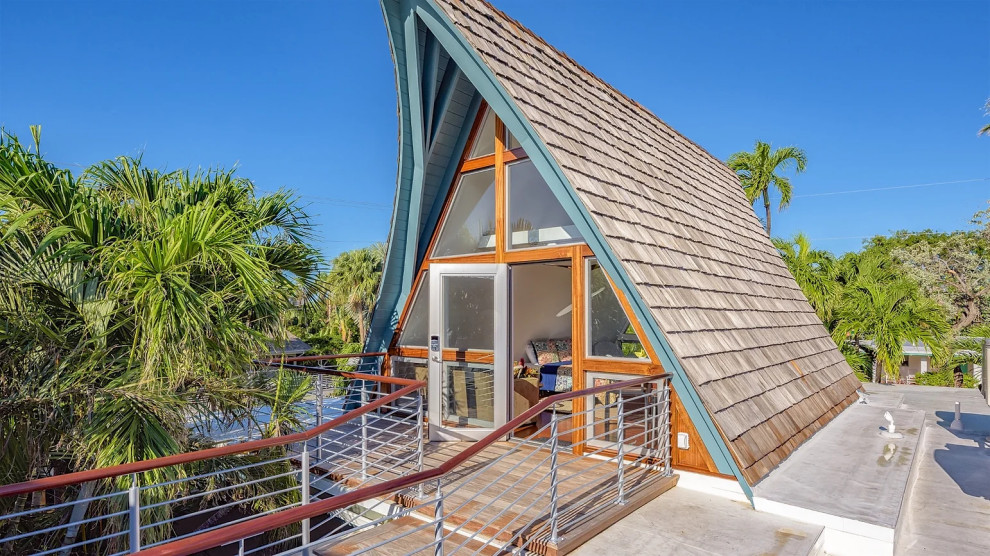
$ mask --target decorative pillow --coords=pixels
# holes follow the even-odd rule
[[[560,361],[570,361],[572,357],[572,349],[571,340],[555,340],[556,350]]]
[[[532,341],[533,347],[536,353],[537,363],[541,365],[560,361],[559,356],[553,348],[551,342],[547,340],[541,341]]]
[[[572,390],[573,385],[572,378],[572,367],[568,365],[558,367],[557,372],[557,378],[555,386],[555,390],[558,392],[564,392]]]
[[[539,366],[537,355],[532,342],[531,342],[526,345],[526,355],[528,360],[528,364],[532,366]]]

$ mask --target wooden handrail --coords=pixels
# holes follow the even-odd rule
[[[273,366],[277,365],[292,370],[296,370],[312,374],[341,374],[347,372],[341,371],[337,371],[333,369],[316,368],[299,365],[276,363],[270,363],[263,362],[264,364]],[[400,378],[392,376],[360,374],[356,373],[349,373],[356,377],[374,377],[375,382],[404,386],[417,382],[413,379]]]
[[[244,521],[153,547],[136,553],[146,556],[185,556],[254,536],[267,531],[296,523],[303,520],[345,508],[368,499],[374,498],[431,480],[450,472],[524,423],[557,402],[637,385],[671,377],[669,373],[662,373],[572,392],[559,393],[546,398],[507,423],[437,467],[337,495],[327,499]]]
[[[272,358],[262,363],[274,365],[284,361],[288,363],[308,361],[315,361],[337,359],[344,359],[368,357],[373,357],[386,356],[387,352],[368,352],[370,353],[350,354],[318,355],[312,356],[299,356],[280,358]]]
[[[12,496],[135,473],[148,471],[154,469],[258,450],[274,446],[285,445],[308,440],[355,418],[386,405],[406,395],[414,392],[426,386],[425,382],[406,379],[340,371],[332,373],[348,378],[390,383],[405,386],[399,390],[311,429],[288,435],[222,446],[107,467],[59,475],[8,485],[0,486],[0,497]]]

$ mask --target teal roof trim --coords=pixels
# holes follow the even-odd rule
[[[382,0],[387,22],[390,12],[407,9],[411,3],[412,9],[496,113],[524,149],[563,207],[598,258],[601,265],[629,300],[636,318],[641,322],[651,344],[656,350],[665,369],[672,374],[672,381],[691,420],[720,473],[735,476],[748,497],[752,500],[752,492],[711,418],[656,322],[614,253],[605,240],[559,166],[533,128],[523,116],[491,70],[468,43],[445,14],[431,0],[407,0],[400,3]],[[431,219],[423,235],[428,238],[437,224]],[[400,293],[403,300],[409,293],[409,288]],[[403,133],[403,141],[416,138]]]
[[[440,214],[450,190],[453,186],[453,180],[459,168],[460,155],[465,149],[469,140],[472,127],[468,122],[473,122],[480,107],[482,97],[475,93],[468,110],[465,123],[462,127],[453,151],[457,153],[448,166],[440,183],[440,188],[425,223],[420,240],[417,267],[425,259],[430,240],[439,222]]]
[[[382,3],[382,9],[395,68],[399,121],[399,145],[397,185],[383,276],[365,349],[367,351],[379,351],[386,349],[415,276],[416,239],[420,216],[411,209],[420,206],[422,197],[423,155],[425,151],[423,135],[414,133],[413,115],[418,113],[422,127],[422,103],[418,102],[420,94],[418,52],[415,11],[410,1],[398,3]],[[410,87],[410,74],[415,85]]]

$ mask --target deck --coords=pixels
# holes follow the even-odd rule
[[[548,476],[537,469],[545,469],[551,456],[548,450],[521,445],[517,442],[498,442],[478,453],[459,468],[441,478],[441,490],[444,494],[445,528],[453,533],[444,542],[444,553],[466,550],[473,553],[482,546],[473,539],[497,539],[502,543],[530,543],[529,551],[546,554],[564,554],[648,501],[675,485],[677,479],[646,471],[630,472],[624,488],[637,492],[622,504],[617,504],[616,463],[611,460],[576,456],[561,451],[557,454],[560,477],[558,485],[560,515],[558,543],[550,543],[547,510],[551,485]],[[413,488],[394,496],[393,502],[407,508],[419,507],[409,515],[317,548],[313,552],[322,556],[350,554],[373,549],[376,554],[406,553],[423,546],[423,553],[433,553],[434,531],[431,523],[436,485],[425,486],[422,496]],[[424,468],[436,467],[464,450],[470,444],[462,442],[429,442],[424,447]],[[375,546],[387,538],[399,540],[392,551],[389,546]]]

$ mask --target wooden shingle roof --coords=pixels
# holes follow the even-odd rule
[[[745,197],[736,176],[723,163],[673,129],[641,105],[629,99],[515,21],[481,0],[434,0],[493,72],[544,142],[644,300],[748,480],[754,484],[798,446],[854,400],[859,383],[777,253]]]

